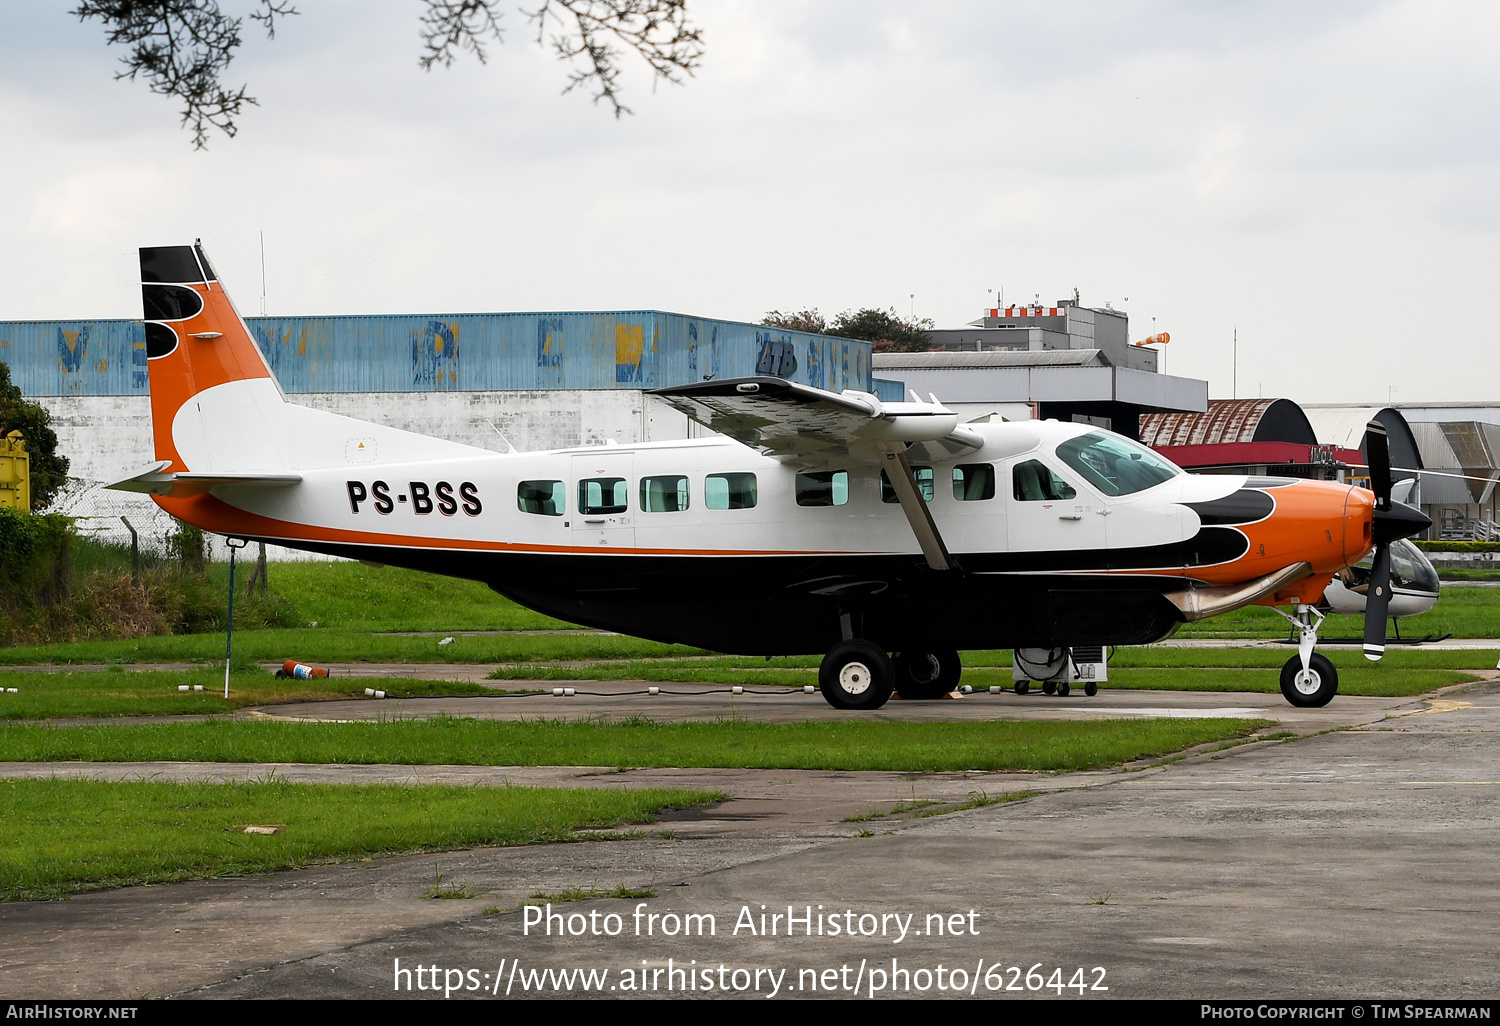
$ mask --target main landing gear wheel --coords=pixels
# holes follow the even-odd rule
[[[917,649],[898,653],[893,658],[895,689],[904,700],[928,700],[941,698],[956,687],[963,671],[957,650],[947,649],[931,650]]]
[[[1310,656],[1308,668],[1304,671],[1300,654],[1289,659],[1282,669],[1280,677],[1281,691],[1288,702],[1297,707],[1321,707],[1327,705],[1337,692],[1338,674],[1331,661],[1318,652]]]
[[[819,672],[819,682],[822,695],[831,706],[840,709],[877,709],[888,701],[894,689],[895,670],[891,660],[881,648],[863,639],[839,642],[823,659]]]
[[[1021,680],[1014,683],[1014,692],[1018,695],[1026,695],[1030,689],[1030,680]]]

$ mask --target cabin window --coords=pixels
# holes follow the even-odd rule
[[[996,493],[995,473],[993,464],[960,465],[953,468],[953,497],[960,501],[973,501],[993,499]]]
[[[912,469],[919,493],[925,501],[931,502],[935,494],[934,483],[934,473],[932,467],[914,466]],[[887,503],[898,503],[899,499],[885,471],[881,471],[881,501]]]
[[[626,512],[628,505],[628,487],[625,478],[602,477],[591,479],[586,479],[579,482],[579,513],[584,515],[595,514],[616,514]]]
[[[1067,482],[1056,475],[1050,468],[1038,461],[1032,460],[1016,465],[1013,470],[1013,492],[1015,499],[1022,501],[1052,501],[1076,498],[1076,491]]]
[[[561,516],[565,514],[565,489],[563,481],[539,480],[521,481],[518,485],[518,508],[525,513],[553,516]]]
[[[707,508],[719,510],[752,508],[756,506],[758,497],[756,475],[752,473],[725,473],[706,476],[703,499]]]
[[[1118,496],[1141,491],[1166,481],[1183,471],[1149,448],[1117,435],[1091,432],[1058,445],[1056,451],[1058,457],[1101,491],[1110,496]]]
[[[688,478],[684,476],[655,476],[642,478],[640,484],[640,506],[643,512],[677,512],[687,510],[689,505],[689,491]]]
[[[847,504],[849,497],[848,473],[844,471],[798,472],[795,481],[795,493],[796,503],[800,506],[814,507],[841,506]]]

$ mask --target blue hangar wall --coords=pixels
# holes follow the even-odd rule
[[[618,441],[623,444],[698,436],[703,430],[669,407],[643,395],[645,389],[762,372],[836,391],[877,389],[882,398],[902,399],[901,382],[872,381],[869,343],[670,313],[644,312],[526,313],[249,318],[246,322],[288,394],[304,405],[483,448],[541,450]],[[48,409],[73,478],[57,507],[106,540],[129,542],[119,516],[128,516],[148,545],[162,545],[175,524],[146,497],[102,487],[153,459],[144,331],[140,320],[16,321],[0,323],[0,360],[9,364],[14,382]]]
[[[830,390],[877,391],[883,398],[901,399],[901,384],[872,379],[870,343],[656,311],[591,313],[518,313],[247,318],[247,323],[288,394],[398,392],[647,389],[727,377],[771,374]],[[124,396],[148,394],[142,322],[134,320],[0,322],[0,360],[9,364],[14,382],[29,396]]]

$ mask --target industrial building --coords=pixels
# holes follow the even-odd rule
[[[1208,382],[1158,373],[1160,355],[1152,348],[1130,344],[1128,318],[1122,310],[1085,308],[1076,299],[1048,307],[1032,306],[992,308],[965,328],[932,330],[933,351],[922,353],[877,353],[873,364],[882,377],[895,378],[923,397],[933,394],[970,421],[989,415],[1022,420],[1034,417],[1091,423],[1137,438],[1140,418],[1152,414],[1206,411],[1208,400]]]
[[[835,391],[851,388],[899,399],[902,386],[873,379],[869,342],[658,311],[446,314],[247,318],[247,324],[287,394],[303,405],[502,452],[692,437],[699,429],[681,414],[644,396],[646,389],[726,377],[769,374]],[[172,530],[172,521],[145,497],[101,488],[153,459],[144,328],[140,320],[0,322],[0,355],[23,393],[46,406],[75,479],[58,506],[80,520],[80,527],[121,541],[129,537],[118,517],[127,514],[146,539],[158,541]]]

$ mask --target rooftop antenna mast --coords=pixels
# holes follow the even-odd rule
[[[264,233],[262,229],[259,234],[260,239],[262,281],[262,293],[260,307],[261,316],[266,316],[266,279],[265,262]]]
[[[1237,398],[1237,325],[1233,333],[1232,366],[1232,398]]]

